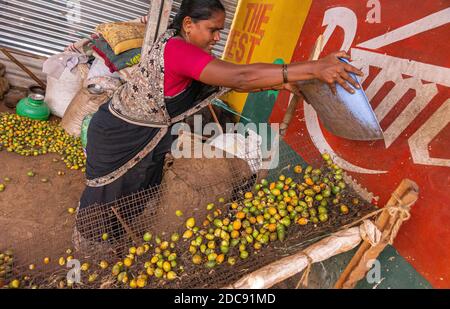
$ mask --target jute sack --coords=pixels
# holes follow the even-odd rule
[[[81,132],[81,126],[84,118],[88,115],[96,112],[100,106],[108,100],[110,95],[106,92],[99,94],[91,94],[87,88],[81,88],[77,93],[73,99],[70,103],[63,117],[61,122],[61,126],[71,135],[79,137]]]

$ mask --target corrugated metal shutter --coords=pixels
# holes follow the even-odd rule
[[[106,22],[130,20],[142,16],[147,15],[151,0],[0,0],[0,45],[5,47],[39,56],[46,57],[63,51],[64,47],[92,33],[96,25]],[[2,54],[0,52],[0,61],[7,65],[7,77],[13,85],[27,87],[35,82],[31,79],[19,68]],[[227,15],[224,32],[222,32],[221,41],[216,45],[214,52],[218,57],[222,55],[235,12],[238,0],[221,0],[226,7]],[[36,59],[18,55],[18,59],[45,81],[45,76],[40,72],[44,58]],[[179,9],[182,0],[174,0],[171,16],[171,20]]]
[[[228,36],[235,13],[236,8],[239,0],[220,0],[225,7],[226,11],[226,17],[224,29],[221,34],[221,41],[215,46],[213,50],[214,54],[221,58]],[[182,0],[174,0],[169,24],[170,24],[173,18],[179,11],[181,4]]]
[[[27,52],[37,55],[48,56],[62,51],[64,47],[81,38],[90,34],[97,24],[112,21],[121,21],[133,19],[147,14],[150,1],[146,0],[0,0],[0,45]]]

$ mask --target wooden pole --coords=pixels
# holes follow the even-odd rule
[[[139,239],[125,221],[114,206],[111,209],[121,224],[124,228],[129,237],[130,237],[133,241],[137,246],[140,242]]]
[[[42,87],[45,91],[46,87],[46,84],[42,81],[32,72],[24,65],[9,52],[9,51],[4,48],[0,48],[1,51],[14,63],[18,66],[26,73],[37,83],[38,83],[40,87]]]
[[[383,233],[381,243],[373,247],[367,240],[363,242],[337,281],[334,287],[337,288],[353,288],[359,280],[362,279],[365,274],[368,270],[367,262],[371,259],[376,259],[392,238],[392,229],[399,217],[397,213],[393,216],[389,212],[389,207],[401,207],[400,204],[405,205],[410,205],[409,207],[417,201],[418,197],[418,186],[412,181],[408,179],[404,179],[392,195],[386,205],[384,210],[378,218],[375,223],[378,229]]]

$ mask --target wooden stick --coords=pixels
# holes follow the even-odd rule
[[[115,207],[111,207],[112,210],[115,215],[124,228],[128,235],[133,241],[136,245],[140,243],[139,240],[139,238],[134,233],[130,227],[129,227],[125,221],[121,216]]]
[[[221,125],[215,112],[211,103],[209,103],[208,106],[209,109],[214,119],[214,120],[218,126],[221,133],[223,134],[223,129]]]
[[[281,124],[280,125],[280,133],[281,137],[284,137],[290,124],[297,107],[297,106],[300,101],[301,97],[300,97],[295,94],[294,94],[291,99],[289,103],[285,114]],[[318,60],[318,59],[323,48],[323,36],[321,33],[317,39],[314,46],[313,50],[309,58],[309,60]]]
[[[18,66],[26,73],[37,83],[44,89],[46,89],[46,84],[43,82],[32,72],[24,65],[17,59],[7,50],[4,48],[0,48],[1,51],[14,63]]]
[[[387,243],[385,238],[389,237],[393,226],[398,218],[396,214],[393,218],[389,212],[389,207],[393,207],[398,206],[399,202],[397,198],[401,199],[402,203],[407,205],[413,203],[417,200],[418,188],[414,182],[408,179],[404,179],[399,186],[394,192],[386,205],[384,210],[378,218],[376,222],[376,225],[379,230],[383,232],[382,240]],[[334,287],[337,288],[341,288],[354,286],[357,282],[356,278],[351,274],[357,269],[361,269],[361,267],[367,267],[367,265],[363,265],[365,260],[364,257],[369,252],[371,256],[377,257],[380,252],[384,249],[385,246],[379,246],[378,250],[372,249],[371,245],[368,241],[364,241],[351,260],[337,281]],[[349,280],[352,276],[352,282],[350,285]],[[377,252],[378,254],[373,254]]]

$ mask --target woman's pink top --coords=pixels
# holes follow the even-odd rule
[[[164,55],[165,68],[164,85],[164,92],[165,96],[175,96],[187,88],[193,80],[198,80],[202,71],[208,63],[215,58],[200,48],[181,39],[173,37],[166,44]]]

